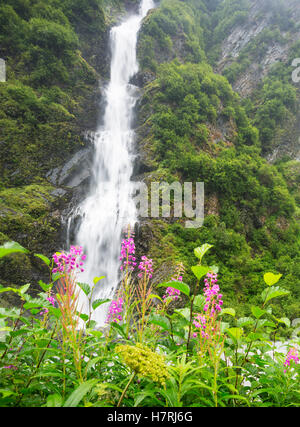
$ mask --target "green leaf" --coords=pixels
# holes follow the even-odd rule
[[[190,320],[190,312],[191,312],[190,308],[186,307],[185,308],[177,309],[174,310],[175,313],[177,313],[183,317],[189,322]]]
[[[105,278],[105,276],[100,276],[102,277],[96,277],[93,279],[93,283],[96,285],[99,281]]]
[[[48,396],[46,406],[49,407],[61,407],[63,402],[62,396],[60,394],[56,393]]]
[[[44,301],[40,300],[39,300],[32,302],[28,302],[24,304],[24,309],[28,310],[34,308],[40,308],[44,307],[45,304]]]
[[[41,254],[34,254],[34,256],[39,258],[48,266],[50,266],[51,261],[50,260],[50,259],[45,256]]]
[[[20,290],[15,288],[9,287],[3,287],[1,284],[0,286],[0,293],[9,292],[14,292],[20,294]]]
[[[190,295],[190,289],[188,285],[183,282],[177,281],[168,281],[170,282],[165,282],[157,285],[157,287],[171,287],[175,289],[188,296]]]
[[[285,296],[289,294],[291,292],[289,291],[284,289],[277,286],[278,287],[267,288],[262,292],[261,296],[264,303],[265,304],[272,299],[279,297]]]
[[[76,313],[83,321],[87,322],[89,320],[89,316],[87,314],[83,313],[76,312],[78,313]]]
[[[52,284],[46,284],[41,280],[40,279],[38,283],[41,288],[46,292],[52,287]]]
[[[199,310],[203,310],[206,300],[206,298],[202,295],[197,295],[195,298],[194,303],[194,307],[195,307]]]
[[[193,266],[191,267],[192,271],[199,281],[202,277],[203,277],[211,270],[210,267],[206,266],[198,265],[197,266]]]
[[[147,299],[158,299],[159,301],[163,303],[163,299],[158,295],[154,294],[150,294]]]
[[[261,334],[263,333],[255,332],[250,332],[247,336],[247,341],[256,341],[260,340],[261,341],[265,341],[265,335]]]
[[[127,339],[126,333],[124,329],[124,325],[122,326],[119,324],[115,322],[111,322],[110,324],[112,328],[119,332],[123,338]]]
[[[12,241],[6,243],[2,246],[0,246],[0,258],[10,254],[19,252],[20,253],[29,253],[29,251],[16,242]]]
[[[93,301],[92,306],[93,310],[95,310],[100,306],[103,304],[104,304],[111,301],[111,299],[98,299]]]
[[[172,330],[171,329],[170,321],[165,317],[160,315],[153,314],[149,319],[149,323],[157,325],[168,331]]]
[[[16,395],[16,393],[8,389],[0,389],[0,393],[1,393],[3,398],[10,397],[8,396]]]
[[[62,315],[60,309],[55,307],[48,307],[49,312],[55,316],[55,318],[59,319],[61,316]]]
[[[91,290],[89,285],[85,283],[81,283],[77,282],[77,284],[83,291],[87,296],[90,294]]]
[[[64,407],[77,407],[80,402],[86,394],[90,392],[91,390],[99,381],[98,379],[92,379],[80,384],[80,385],[68,398],[63,406]]]
[[[265,282],[268,286],[272,286],[278,282],[282,276],[282,274],[278,274],[276,275],[270,272],[264,274],[264,280]]]
[[[238,342],[241,338],[244,332],[242,328],[232,327],[234,328],[230,328],[226,329],[226,330],[231,338],[236,342]]]
[[[291,325],[291,323],[290,319],[284,317],[279,319],[276,318],[276,319],[279,323],[283,323],[284,324],[288,327],[292,326]]]
[[[20,287],[20,292],[22,295],[26,293],[30,286],[30,284],[25,284],[27,285],[22,285],[24,286]]]
[[[240,327],[252,325],[256,322],[255,321],[252,317],[244,317],[237,319],[237,326]]]
[[[256,317],[254,318],[258,319],[267,312],[266,311],[266,310],[261,309],[261,308],[256,306],[252,306],[251,308],[252,314]]]
[[[52,281],[54,282],[65,276],[65,274],[64,273],[56,272],[57,273],[52,273]]]
[[[203,257],[208,250],[214,246],[209,244],[208,244],[204,244],[200,247],[198,247],[194,249],[194,253],[195,255],[200,261],[201,262]]]
[[[222,309],[222,310],[220,314],[221,315],[227,314],[232,316],[235,317],[236,313],[234,309],[232,308],[226,308]]]

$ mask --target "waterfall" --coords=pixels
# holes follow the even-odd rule
[[[132,198],[133,186],[131,179],[133,168],[133,155],[134,131],[132,127],[133,112],[137,99],[137,88],[129,83],[131,78],[138,72],[138,64],[136,54],[137,36],[143,19],[149,10],[155,6],[153,0],[141,0],[138,14],[132,15],[119,25],[112,28],[110,34],[111,60],[111,68],[110,81],[105,91],[106,106],[104,115],[103,124],[97,131],[94,140],[94,155],[91,187],[88,195],[78,208],[74,215],[81,218],[80,224],[76,236],[76,244],[82,246],[87,257],[83,272],[78,277],[78,282],[87,283],[92,287],[94,277],[105,276],[97,285],[92,299],[111,298],[115,292],[119,282],[120,262],[120,246],[123,232],[129,224],[133,227],[137,220],[136,213],[136,208]],[[108,304],[104,304],[95,311],[93,318],[100,325],[104,325]],[[79,304],[83,312],[87,312],[87,299],[81,291]]]

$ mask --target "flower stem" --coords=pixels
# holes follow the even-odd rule
[[[124,390],[123,391],[123,392],[117,405],[117,407],[120,407],[122,401],[129,387],[136,375],[135,371],[130,378]]]

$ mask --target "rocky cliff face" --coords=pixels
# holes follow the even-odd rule
[[[294,57],[291,49],[300,40],[300,3],[296,0],[288,0],[283,3],[257,0],[252,0],[247,17],[242,24],[233,27],[226,36],[221,44],[220,55],[214,68],[216,72],[222,74],[230,67],[242,63],[243,57],[247,56],[248,62],[242,66],[240,71],[232,83],[233,88],[243,98],[251,97],[255,91],[261,87],[262,83],[276,64],[283,64],[290,73],[290,83],[295,85],[298,90],[298,103],[300,99],[300,84],[293,83],[291,64]],[[273,162],[286,155],[299,161],[300,157],[299,127],[300,116],[299,109],[293,116],[288,118],[283,127],[285,132],[277,132],[273,150],[267,154],[268,161]],[[280,16],[283,21],[280,23]]]

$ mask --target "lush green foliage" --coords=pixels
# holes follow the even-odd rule
[[[39,281],[41,291],[34,297],[28,294],[29,284],[18,288],[0,287],[0,293],[15,292],[21,300],[21,307],[8,309],[0,308],[0,406],[94,407],[113,406],[207,407],[230,406],[238,407],[257,406],[299,406],[299,341],[296,330],[286,347],[280,347],[280,335],[283,329],[290,326],[289,319],[275,316],[272,312],[272,302],[290,293],[278,284],[282,274],[265,273],[261,280],[264,285],[257,305],[252,305],[246,316],[238,317],[234,308],[220,308],[222,284],[217,284],[217,267],[205,265],[203,260],[213,248],[209,243],[195,249],[191,262],[199,262],[192,267],[195,281],[192,288],[182,281],[183,265],[175,272],[168,272],[173,278],[153,288],[147,269],[136,282],[128,263],[130,251],[125,254],[127,265],[123,273],[122,285],[118,292],[119,302],[122,295],[122,315],[100,330],[96,328],[95,320],[91,320],[94,312],[110,300],[92,300],[93,291],[101,285],[101,277],[95,278],[93,290],[86,284],[76,284],[76,275],[63,273],[52,273],[53,261],[40,254],[31,254],[49,267],[51,280],[49,284]],[[14,241],[0,248],[0,257],[14,256],[17,252],[27,254],[27,250]],[[81,313],[78,304],[79,285],[89,301],[90,313]],[[179,310],[174,307],[174,295],[180,295],[187,304]],[[161,296],[160,289],[176,291]]]
[[[288,298],[287,303],[279,303],[277,310],[286,310],[290,316],[297,317],[300,309],[298,285],[299,281],[299,195],[296,189],[298,180],[297,169],[282,159],[279,166],[268,163],[263,156],[273,148],[280,127],[289,125],[291,118],[295,118],[299,108],[296,86],[291,83],[291,58],[298,57],[297,43],[291,49],[290,56],[286,64],[279,63],[273,67],[252,96],[241,100],[228,82],[227,78],[233,83],[242,71],[259,58],[273,42],[286,43],[280,31],[280,2],[272,9],[274,28],[267,28],[249,42],[232,64],[224,70],[224,76],[215,73],[207,62],[214,63],[219,54],[220,43],[230,32],[242,22],[249,8],[249,1],[201,2],[188,1],[175,3],[176,17],[168,10],[174,8],[166,1],[162,1],[161,6],[148,16],[142,29],[139,53],[143,72],[152,72],[152,80],[146,85],[140,108],[140,122],[144,123],[140,130],[146,166],[150,169],[149,179],[188,182],[204,182],[206,217],[202,228],[194,231],[185,229],[180,220],[175,223],[153,223],[152,232],[155,226],[155,240],[150,246],[149,253],[164,269],[164,264],[184,257],[188,264],[188,254],[194,245],[209,240],[217,247],[217,256],[214,260],[226,273],[223,284],[232,305],[242,313],[252,301],[260,287],[260,277],[264,270],[275,268],[285,275],[285,286],[296,294],[294,299]],[[169,24],[161,26],[160,31],[165,31],[173,25],[178,27],[177,21],[182,14],[191,18],[202,31],[202,42],[198,43],[207,55],[198,59],[182,56],[178,34],[169,34],[172,40],[172,55],[161,55],[162,50],[150,50],[161,38],[154,29],[154,23],[168,20]],[[189,31],[183,29],[185,40],[189,40]],[[283,138],[287,129],[280,131]]]
[[[0,243],[16,238],[24,245],[29,245],[40,251],[43,245],[51,245],[56,238],[60,222],[50,214],[57,199],[53,192],[55,188],[45,178],[50,169],[61,166],[74,153],[87,144],[86,140],[83,136],[86,129],[94,127],[97,115],[93,108],[93,97],[98,87],[99,73],[103,70],[98,67],[94,58],[96,50],[101,54],[107,24],[101,0],[67,0],[62,2],[55,0],[48,1],[36,0],[0,0],[0,57],[6,60],[7,75],[6,82],[0,85]],[[12,283],[19,281],[17,259],[10,268],[1,262],[1,281]],[[97,43],[90,44],[91,37],[97,38]]]

